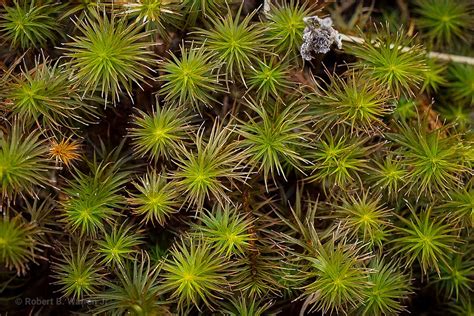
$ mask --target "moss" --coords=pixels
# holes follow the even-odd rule
[[[472,312],[474,203],[473,72],[472,65],[437,61],[429,51],[472,55],[472,4],[462,0],[375,1],[369,8],[361,1],[266,1],[266,7],[257,8],[258,1],[184,0],[84,1],[4,0],[0,16],[0,37],[6,45],[0,51],[0,310],[15,314],[47,313],[60,315],[73,313],[109,315],[305,315],[314,314],[385,315],[450,313],[464,315]],[[365,41],[339,44],[341,33],[361,36]],[[25,299],[52,299],[48,306],[29,306]],[[370,18],[383,24],[366,23]]]

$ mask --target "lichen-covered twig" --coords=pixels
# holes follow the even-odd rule
[[[359,44],[364,44],[364,39],[356,36],[341,34],[331,26],[333,23],[331,17],[321,18],[317,16],[313,16],[311,17],[306,17],[304,20],[307,25],[303,34],[303,43],[301,47],[301,54],[302,58],[309,61],[313,58],[312,54],[315,53],[327,53],[332,45],[335,44],[341,50],[343,41]],[[428,52],[427,55],[430,58],[446,61],[474,65],[474,57],[455,55],[437,52]],[[402,51],[408,51],[412,49],[409,47],[401,47]]]

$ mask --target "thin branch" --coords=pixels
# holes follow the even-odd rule
[[[264,0],[263,11],[266,14],[268,14],[271,8],[270,7],[271,0]]]
[[[474,65],[474,58],[472,57],[455,55],[443,53],[435,52],[428,52],[427,55],[430,58],[447,61],[467,64]],[[357,44],[362,44],[364,43],[364,39],[360,37],[342,34],[340,34],[342,40],[348,42],[356,43]],[[411,47],[403,47],[402,50],[405,51],[409,51]]]

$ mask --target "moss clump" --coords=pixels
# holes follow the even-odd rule
[[[146,315],[306,315],[319,314],[378,315],[463,315],[472,314],[474,198],[473,65],[438,60],[430,51],[472,56],[472,4],[465,0],[376,1],[368,8],[365,2],[281,0],[258,1],[192,0],[77,1],[13,0],[1,2],[0,30],[0,104],[0,310],[10,314],[55,314]],[[27,304],[35,298],[47,299],[47,307]],[[343,35],[359,36],[362,40],[350,41]]]

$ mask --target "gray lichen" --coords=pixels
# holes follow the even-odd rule
[[[324,54],[330,51],[330,47],[334,44],[340,49],[342,48],[342,41],[339,32],[332,27],[332,19],[328,17],[322,19],[317,16],[313,16],[304,18],[306,25],[303,34],[303,43],[300,51],[303,59],[311,61],[314,53],[318,54],[320,53]]]

